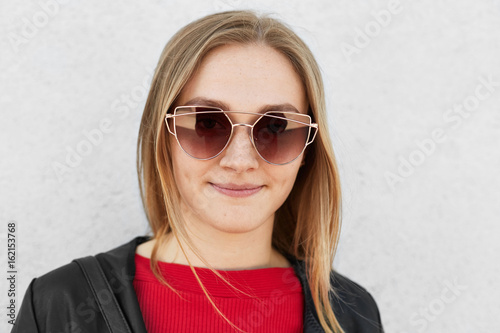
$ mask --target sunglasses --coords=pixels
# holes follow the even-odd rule
[[[312,123],[310,115],[287,111],[270,111],[263,113],[257,113],[234,111],[224,111],[220,108],[207,106],[177,106],[173,112],[166,115],[165,121],[169,132],[174,135],[181,149],[190,156],[196,159],[205,160],[214,158],[221,154],[228,145],[231,139],[236,126],[250,127],[250,139],[259,156],[268,163],[278,165],[283,165],[291,162],[301,155],[307,146],[312,143],[317,133],[318,127],[317,123]],[[256,118],[253,124],[239,123],[234,123],[229,115],[238,114],[252,115]]]

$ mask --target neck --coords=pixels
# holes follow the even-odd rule
[[[276,267],[290,267],[290,262],[272,247],[272,233],[273,221],[271,220],[255,230],[243,233],[230,233],[201,226],[186,227],[187,232],[192,243],[201,255],[214,269],[223,270],[235,270],[265,268]],[[158,253],[158,260],[168,262],[189,265],[189,261],[194,267],[209,267],[206,263],[202,261],[186,243],[179,238],[179,240],[171,233],[169,233],[166,240],[160,247]],[[179,246],[182,242],[183,252]]]

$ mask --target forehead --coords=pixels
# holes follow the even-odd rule
[[[271,105],[290,104],[302,113],[306,113],[308,105],[304,85],[289,59],[281,53],[268,46],[255,44],[232,44],[215,48],[207,54],[194,74],[183,89],[178,99],[178,105],[183,105],[190,100],[202,98],[208,100],[214,100],[222,103],[232,110],[236,110],[256,112],[264,105]]]

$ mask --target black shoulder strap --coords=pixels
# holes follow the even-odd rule
[[[89,256],[73,260],[79,265],[83,272],[106,323],[110,333],[132,333],[119,306],[112,290],[97,259],[93,256]]]

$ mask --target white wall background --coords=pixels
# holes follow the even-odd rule
[[[6,238],[8,221],[17,223],[18,306],[31,279],[81,256],[103,252],[149,231],[140,202],[135,167],[135,145],[145,97],[141,95],[166,41],[183,25],[210,12],[235,8],[251,8],[272,14],[290,24],[308,43],[319,60],[326,84],[331,130],[342,173],[344,196],[344,223],[336,269],[368,288],[377,300],[387,332],[496,332],[500,307],[500,241],[500,153],[500,2],[491,0],[353,1],[271,1],[220,0],[202,1],[60,1],[4,1],[0,2],[0,141],[1,301],[0,331],[7,332]],[[98,129],[103,120],[112,126],[101,142],[91,146],[91,152],[62,175],[53,170],[54,163],[65,164],[69,151],[85,148],[85,132]],[[398,174],[402,177],[392,188],[386,180],[387,172]],[[433,130],[443,132],[438,142],[433,137]],[[415,166],[401,167],[404,159]],[[381,11],[388,15],[375,19]]]

